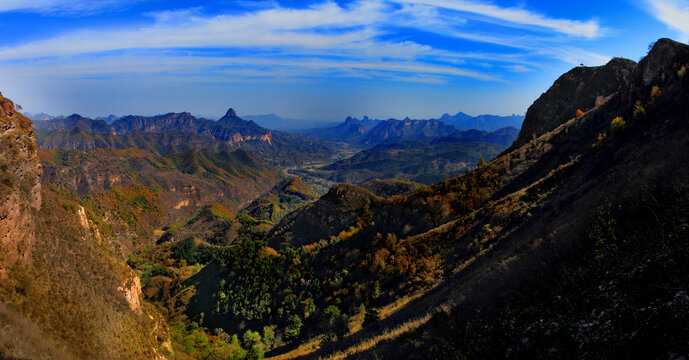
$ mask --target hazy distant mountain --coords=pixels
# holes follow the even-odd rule
[[[122,118],[113,114],[110,114],[110,115],[102,117],[96,117],[95,120],[102,120],[106,122],[107,123],[113,123],[113,122],[118,120]]]
[[[423,140],[431,137],[442,136],[446,136],[455,133],[457,129],[438,120],[413,120],[406,118],[403,120],[391,119],[385,120],[371,119],[366,116],[361,120],[350,117],[346,118],[345,122],[333,127],[304,130],[300,132],[304,135],[326,139],[332,141],[337,141],[370,146],[383,142],[389,143],[407,140]]]
[[[34,121],[43,121],[50,120],[56,118],[56,117],[49,114],[43,113],[39,113],[23,112],[22,114],[26,117]]]
[[[509,127],[490,133],[485,131],[471,130],[464,132],[457,132],[447,136],[436,137],[419,141],[407,140],[391,143],[381,142],[372,148],[360,152],[351,157],[313,171],[319,175],[332,181],[350,183],[362,183],[376,178],[383,179],[393,178],[410,179],[421,183],[430,184],[441,180],[447,176],[452,176],[473,168],[480,162],[480,158],[491,159],[510,146],[519,134],[519,130],[513,127]],[[430,121],[426,121],[425,125],[429,127]],[[413,126],[407,125],[402,128]]]
[[[455,115],[445,114],[438,119],[422,120],[412,120],[408,118],[401,120],[391,118],[387,120],[371,119],[366,116],[361,120],[349,116],[344,123],[331,127],[323,127],[296,131],[301,134],[334,141],[365,145],[374,145],[381,142],[395,142],[405,140],[419,140],[437,136],[446,136],[458,131],[463,131],[473,129],[489,132],[508,127],[520,128],[524,117],[520,115],[503,116],[491,115],[481,115],[473,117],[464,113],[460,112]]]
[[[246,120],[252,120],[261,126],[271,130],[292,131],[303,129],[308,129],[330,125],[330,123],[326,121],[308,120],[304,119],[286,118],[281,117],[275,114],[266,114],[262,115],[242,115],[242,118]]]
[[[498,129],[511,126],[513,127],[520,128],[524,119],[523,115],[498,116],[496,115],[485,115],[471,116],[461,112],[454,115],[444,114],[437,120],[439,120],[454,126],[459,130],[466,130],[473,129],[489,131],[494,131]]]
[[[332,127],[324,128],[316,128],[299,131],[300,134],[325,139],[332,141],[339,141],[353,143],[358,143],[363,140],[367,132],[383,121],[379,120],[372,120],[366,116],[361,120],[347,116],[345,122]]]
[[[364,144],[392,143],[407,140],[423,140],[434,137],[451,135],[458,130],[454,127],[437,120],[413,120],[406,118],[402,120],[391,119],[381,122],[367,133],[361,141]]]

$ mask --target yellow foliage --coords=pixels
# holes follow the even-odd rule
[[[611,127],[611,132],[614,134],[619,134],[623,132],[626,128],[626,123],[623,119],[622,117],[618,116],[612,120],[610,127]]]

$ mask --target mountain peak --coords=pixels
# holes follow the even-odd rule
[[[576,67],[559,77],[547,92],[541,95],[528,109],[516,144],[520,146],[537,137],[554,129],[561,124],[574,117],[577,109],[585,111],[591,109],[602,99],[613,94],[630,83],[632,75],[636,68],[637,63],[631,60],[620,58],[614,58],[605,65],[596,67]]]
[[[230,109],[226,112],[225,117],[237,117],[236,112],[232,109],[234,108],[228,108]]]

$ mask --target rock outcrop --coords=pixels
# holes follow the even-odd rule
[[[3,273],[3,269],[19,259],[30,260],[31,248],[35,238],[31,216],[32,209],[41,210],[41,186],[39,180],[41,168],[37,155],[37,149],[31,121],[16,111],[13,102],[0,96],[0,277]]]
[[[131,310],[137,312],[141,312],[141,307],[140,296],[142,292],[140,278],[132,271],[131,277],[121,286],[117,288],[124,296]]]
[[[598,103],[602,102],[604,98],[627,86],[637,65],[634,61],[620,58],[614,58],[606,65],[598,67],[576,67],[558,78],[549,90],[538,98],[528,109],[518,138],[514,145],[516,148],[539,136],[554,129],[575,116],[577,110],[587,111],[592,108]]]

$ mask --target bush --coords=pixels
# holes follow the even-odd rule
[[[243,345],[247,348],[251,348],[256,345],[262,345],[260,332],[259,333],[255,331],[247,330],[244,335],[243,338]]]
[[[302,321],[300,317],[298,315],[294,314],[295,315],[290,316],[288,320],[288,328],[287,328],[285,333],[285,337],[290,339],[298,337],[300,333],[302,325]]]
[[[650,96],[651,98],[651,103],[654,103],[658,101],[662,95],[662,93],[661,89],[657,86],[653,86],[651,90]]]
[[[623,133],[626,128],[626,123],[623,119],[622,117],[618,116],[612,120],[610,127],[611,127],[611,132],[615,135],[619,135]]]
[[[637,104],[634,109],[633,113],[634,119],[638,119],[642,118],[646,115],[646,111],[643,105],[639,104]]]

